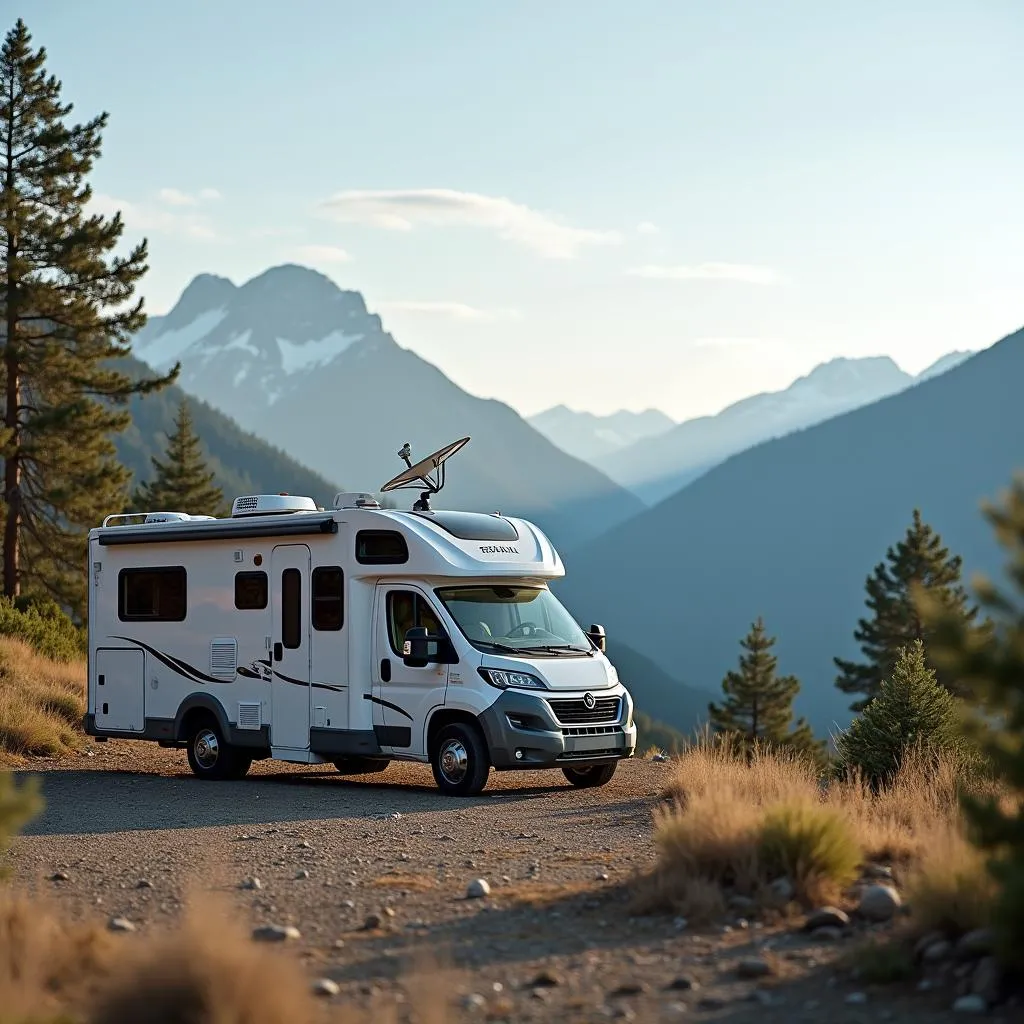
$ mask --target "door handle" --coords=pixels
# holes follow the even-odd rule
[[[382,658],[380,666],[380,675],[382,682],[387,683],[391,681],[391,662],[389,658]]]
[[[275,661],[281,661],[283,656],[283,648],[281,642],[276,642],[274,645],[274,653],[273,651]]]

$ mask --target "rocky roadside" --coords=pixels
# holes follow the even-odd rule
[[[399,1020],[423,1019],[423,1005],[441,998],[455,1007],[446,1019],[471,1021],[720,1020],[777,1024],[784,1022],[951,1021],[974,1015],[1008,1024],[1021,1018],[1020,996],[994,967],[988,936],[932,936],[909,947],[905,958],[852,956],[867,939],[882,942],[900,935],[908,915],[889,866],[872,864],[839,905],[799,916],[791,907],[764,919],[751,902],[733,898],[728,921],[703,929],[673,916],[635,916],[631,908],[633,879],[654,863],[651,813],[669,765],[639,761],[625,765],[602,791],[573,791],[551,772],[495,776],[482,798],[452,803],[436,794],[428,770],[395,764],[380,778],[343,779],[332,770],[259,764],[244,782],[210,786],[191,779],[179,753],[113,742],[92,756],[42,772],[49,808],[15,845],[11,857],[18,884],[45,894],[64,915],[102,919],[128,943],[177,918],[185,905],[214,897],[242,922],[244,941],[273,944],[302,960],[326,1020],[355,1005],[376,1017],[396,1012]],[[774,892],[782,909],[792,890],[780,879]]]

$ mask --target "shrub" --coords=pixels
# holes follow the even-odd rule
[[[15,601],[0,595],[0,636],[6,636],[22,640],[38,653],[53,660],[63,662],[73,662],[84,658],[87,652],[87,640],[85,630],[75,625],[54,602],[47,600],[19,599]]]
[[[820,804],[803,802],[777,805],[766,810],[758,839],[758,854],[762,876],[766,881],[785,876],[793,883],[797,896],[805,900],[818,900],[840,890],[855,880],[862,860],[862,851],[848,819],[836,809]]]
[[[909,647],[900,648],[891,676],[882,681],[877,694],[868,704],[863,712],[835,741],[840,771],[860,771],[874,785],[889,784],[899,770],[908,747],[921,746],[939,751],[961,753],[965,747],[959,728],[959,716],[956,698],[936,681],[935,672],[927,667],[922,641],[917,640]]]

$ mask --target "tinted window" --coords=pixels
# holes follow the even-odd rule
[[[438,634],[441,630],[440,621],[427,601],[418,593],[410,591],[390,591],[387,597],[387,606],[390,641],[393,651],[400,656],[407,631],[416,626],[425,627],[429,634]]]
[[[186,569],[180,566],[133,569],[123,569],[119,574],[119,618],[123,621],[183,621],[186,616]]]
[[[235,575],[235,608],[241,610],[252,610],[265,609],[268,604],[268,578],[266,572],[254,571],[240,572]]]
[[[340,567],[317,567],[312,574],[312,625],[315,630],[341,630],[343,623],[343,574]]]
[[[518,539],[518,532],[514,524],[498,516],[481,513],[445,510],[437,512],[418,512],[413,514],[433,522],[438,526],[459,539],[485,541],[501,541],[510,542]]]
[[[402,564],[408,560],[408,549],[404,536],[397,531],[365,530],[357,532],[356,543],[356,558],[360,564]]]
[[[301,576],[299,569],[289,568],[282,571],[282,622],[281,629],[282,643],[285,648],[296,649],[301,645]]]

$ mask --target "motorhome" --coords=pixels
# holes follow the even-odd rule
[[[241,778],[256,759],[271,758],[297,763],[333,763],[344,775],[383,771],[392,760],[430,763],[438,789],[449,795],[476,795],[494,770],[557,768],[574,787],[593,787],[609,782],[620,760],[633,756],[636,740],[632,699],[607,657],[602,626],[582,630],[548,587],[565,573],[561,557],[541,530],[526,520],[499,514],[433,509],[430,500],[444,485],[445,462],[470,439],[463,438],[413,465],[408,444],[399,453],[409,467],[380,490],[420,489],[411,511],[386,508],[368,492],[340,493],[328,510],[309,498],[282,494],[240,496],[234,501],[230,517],[214,518],[177,509],[109,516],[89,533],[88,684],[86,732],[102,742],[110,738],[142,739],[185,749],[192,772],[201,779]]]

